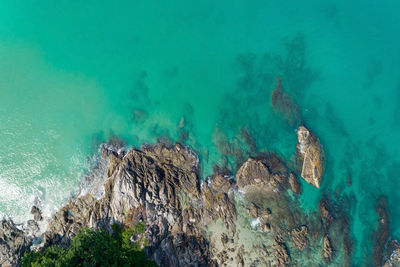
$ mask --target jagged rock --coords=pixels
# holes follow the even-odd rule
[[[308,183],[312,185],[317,188],[319,188],[321,183],[324,165],[324,157],[322,147],[317,137],[304,126],[300,126],[297,131],[298,141],[296,147],[297,152],[299,159],[302,164],[301,177]]]
[[[277,266],[284,266],[291,261],[290,260],[290,259],[288,250],[286,246],[283,242],[281,242],[280,238],[275,237],[274,242],[273,249],[274,247],[274,255],[277,262]]]
[[[35,235],[40,229],[38,223],[34,220],[28,220],[27,223],[27,232],[31,234],[31,235]]]
[[[245,265],[282,266],[292,261],[297,265],[296,259],[291,259],[286,245],[291,235],[294,243],[301,251],[312,240],[307,238],[307,228],[301,228],[288,233],[287,230],[296,227],[302,219],[295,203],[290,203],[290,196],[286,190],[290,184],[289,173],[284,163],[274,154],[259,155],[256,159],[248,159],[236,173],[236,182],[225,172],[218,172],[210,178],[200,182],[197,156],[189,149],[181,145],[169,145],[160,143],[154,146],[143,146],[142,150],[135,149],[125,152],[112,145],[102,145],[101,161],[88,176],[90,188],[72,199],[49,220],[47,230],[38,240],[43,240],[43,246],[55,244],[66,246],[82,227],[110,229],[113,223],[119,223],[129,227],[141,222],[145,224],[145,234],[130,237],[133,241],[144,237],[149,245],[144,251],[161,266],[188,266]],[[32,220],[26,233],[14,228],[23,244],[31,242],[26,234],[37,232],[37,223]],[[257,231],[252,230],[247,215],[237,213],[241,210],[247,210],[259,224]],[[4,239],[0,230],[0,246],[15,247],[14,240]],[[0,254],[4,251],[13,251],[16,260],[20,257],[19,250],[5,250],[0,247]],[[266,243],[256,243],[265,238],[270,240]],[[237,194],[237,189],[244,191],[244,198],[242,193]],[[314,240],[320,240],[317,234]]]
[[[250,213],[254,218],[259,217],[260,213],[260,209],[256,204],[252,202],[251,204],[250,202]]]
[[[31,214],[34,215],[34,220],[39,221],[43,220],[42,214],[40,210],[37,206],[32,206],[31,210]]]
[[[73,199],[57,212],[49,222],[49,230],[45,235],[45,244],[67,244],[74,235],[83,227],[95,228],[100,227],[108,229],[113,222],[125,223],[127,215],[122,212],[142,214],[147,229],[152,229],[146,232],[146,239],[153,244],[150,249],[152,257],[160,266],[197,265],[212,264],[209,254],[208,243],[201,229],[194,226],[200,222],[198,211],[191,208],[197,205],[191,202],[200,202],[200,182],[197,173],[196,160],[190,158],[192,154],[180,145],[169,148],[160,145],[155,147],[148,147],[143,151],[131,150],[121,159],[111,152],[107,173],[108,178],[104,186],[104,193],[102,198],[98,199],[89,194]],[[220,205],[218,210],[213,206],[218,215],[229,221],[230,212],[235,208],[230,207],[229,211],[224,209],[229,203],[229,199],[225,193],[213,193],[212,201]],[[135,217],[131,213],[130,218]]]
[[[143,146],[142,150],[148,155],[155,158],[163,164],[171,164],[176,167],[186,171],[197,171],[199,160],[197,155],[191,150],[179,144],[177,144],[171,147],[165,144],[159,142],[154,146]]]
[[[332,213],[331,215],[332,211],[331,210],[333,209],[332,204],[330,199],[326,197],[323,197],[320,201],[318,206],[321,217],[325,223],[325,224],[328,229],[334,220]]]
[[[121,160],[121,159],[115,152],[111,152],[108,157],[107,175],[109,177],[113,174],[119,164]]]
[[[245,263],[244,262],[243,256],[244,252],[244,249],[243,244],[238,250],[236,257],[235,256],[237,266],[244,266]]]
[[[212,188],[217,191],[227,193],[231,190],[233,186],[233,182],[226,177],[224,177],[221,175],[215,175],[217,176],[213,176],[209,181]]]
[[[296,228],[291,231],[292,239],[295,246],[301,251],[302,251],[306,248],[308,244],[308,240],[307,237],[308,231],[307,227],[303,225]]]
[[[331,242],[328,236],[329,235],[325,235],[323,239],[323,249],[322,253],[323,259],[326,263],[328,263],[332,260],[334,251],[333,250]]]
[[[3,219],[0,223],[0,266],[8,267],[9,266],[20,266],[20,259],[25,252],[29,250],[29,248],[32,243],[32,238],[27,237],[22,230],[19,230],[14,223],[10,220],[5,220]]]
[[[388,254],[386,258],[385,264],[383,266],[385,267],[400,266],[400,245],[398,241],[394,240],[390,242],[388,246]]]
[[[272,191],[276,190],[279,187],[285,185],[287,181],[286,174],[279,172],[275,173],[271,172],[269,167],[261,160],[258,160],[250,158],[240,167],[236,174],[236,181],[239,189],[246,192],[246,191],[254,189]]]
[[[211,178],[209,183],[203,183],[202,188],[202,197],[204,205],[204,212],[207,218],[214,220],[218,218],[222,220],[226,225],[227,228],[233,231],[235,230],[234,223],[235,218],[236,220],[236,208],[234,203],[233,196],[228,194],[228,193],[232,185],[228,182],[224,182],[222,179],[227,179],[216,176]]]
[[[289,181],[290,187],[293,192],[297,194],[300,194],[301,192],[301,186],[298,180],[297,181],[297,177],[294,174],[290,173],[289,177]]]

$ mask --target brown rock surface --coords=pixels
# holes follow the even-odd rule
[[[238,186],[239,190],[246,191],[253,189],[271,191],[273,191],[282,187],[286,186],[287,178],[287,173],[276,172],[272,172],[268,166],[262,160],[258,160],[250,158],[240,167],[236,174],[236,182]],[[274,162],[268,161],[266,162],[271,164]]]
[[[0,266],[8,267],[14,266],[18,266],[20,263],[20,259],[23,254],[28,251],[30,246],[32,242],[32,238],[27,237],[22,230],[18,229],[16,225],[12,221],[3,219],[0,223]]]
[[[313,133],[303,126],[300,126],[297,131],[298,141],[296,147],[297,153],[300,161],[302,165],[301,172],[301,177],[308,183],[312,185],[317,188],[319,188],[321,183],[324,166],[324,156],[322,147],[317,137]]]
[[[218,172],[204,181],[199,179],[198,158],[190,149],[181,145],[167,145],[159,143],[154,146],[143,146],[142,150],[133,149],[126,153],[110,145],[102,146],[101,161],[89,175],[87,180],[90,189],[72,199],[49,220],[47,230],[42,236],[45,246],[53,244],[67,245],[82,227],[110,229],[113,222],[131,226],[144,221],[146,230],[144,235],[149,245],[145,251],[161,266],[250,266],[283,266],[289,263],[294,265],[299,264],[295,256],[291,257],[286,244],[294,244],[299,250],[303,250],[309,245],[315,247],[322,238],[320,228],[308,224],[307,219],[286,189],[297,190],[283,161],[273,154],[263,154],[245,161],[236,174],[236,183],[228,172]],[[19,260],[20,252],[28,248],[32,240],[26,237],[28,233],[37,232],[37,223],[31,220],[25,233],[12,225],[7,228],[16,236],[16,243],[0,235],[0,261],[4,259],[3,251],[13,254],[12,264]],[[317,255],[323,253],[329,258],[332,253],[331,240],[327,239],[322,249],[308,252]],[[321,210],[321,216],[325,222],[330,217],[329,210],[323,206]],[[319,216],[316,221],[322,224]],[[307,223],[308,227],[300,224]]]
[[[108,229],[113,222],[124,222],[126,216],[123,211],[128,212],[139,209],[147,228],[146,238],[152,245],[150,250],[152,256],[160,266],[177,266],[183,263],[197,265],[212,264],[208,254],[208,244],[204,234],[198,227],[194,227],[199,221],[197,212],[190,208],[193,201],[199,201],[200,191],[199,179],[193,164],[197,161],[188,159],[191,152],[185,151],[182,145],[168,148],[159,146],[142,151],[132,150],[123,158],[118,159],[113,152],[109,165],[107,173],[112,174],[105,182],[105,191],[102,198],[96,199],[90,193],[72,200],[55,214],[49,223],[49,229],[45,235],[46,244],[57,243],[67,243],[83,227],[102,227]],[[218,203],[225,200],[225,197],[216,198]],[[186,230],[184,235],[182,229]]]
[[[386,260],[383,266],[386,267],[400,266],[400,243],[395,240],[394,240],[390,242],[388,248],[388,254],[386,258]]]
[[[291,231],[292,239],[295,246],[301,251],[302,251],[307,247],[308,243],[307,234],[308,236],[308,231],[307,227],[303,225],[296,228]]]
[[[329,263],[333,257],[333,253],[334,253],[331,242],[328,236],[326,234],[323,239],[323,251],[322,255],[323,259],[326,263]]]
[[[280,241],[279,238],[275,238],[274,241],[274,255],[277,262],[277,266],[286,266],[290,261],[289,253],[287,248],[285,244]]]
[[[301,193],[301,186],[298,180],[297,181],[297,177],[292,173],[290,173],[289,178],[289,184],[291,189],[294,193],[299,194]]]

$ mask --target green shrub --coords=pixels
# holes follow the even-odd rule
[[[115,223],[112,227],[114,233],[110,234],[102,229],[97,230],[93,230],[85,228],[80,231],[72,240],[69,248],[61,248],[57,246],[48,247],[39,252],[32,252],[26,253],[22,259],[22,266],[26,267],[31,266],[35,267],[50,266],[105,266],[158,266],[152,261],[148,260],[145,254],[142,250],[139,242],[134,243],[130,241],[131,236],[138,232],[130,228],[124,229]],[[144,228],[139,227],[142,231]]]

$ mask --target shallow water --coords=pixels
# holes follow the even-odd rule
[[[233,170],[242,160],[258,151],[271,150],[291,162],[295,153],[296,128],[271,109],[270,98],[277,76],[282,79],[283,88],[298,104],[304,123],[318,135],[326,150],[327,166],[321,189],[317,190],[303,182],[302,206],[309,211],[316,210],[322,194],[334,195],[339,203],[346,197],[351,199],[346,211],[351,214],[352,231],[356,247],[353,263],[360,264],[371,254],[370,237],[376,226],[375,202],[381,193],[388,197],[394,238],[400,234],[400,210],[396,207],[400,197],[397,188],[400,163],[399,151],[400,85],[400,28],[400,2],[391,0],[381,3],[370,1],[311,1],[301,4],[296,1],[205,1],[189,4],[186,0],[161,3],[154,1],[137,2],[125,1],[86,1],[82,3],[71,1],[26,1],[1,1],[0,7],[0,155],[0,215],[9,215],[19,220],[27,219],[35,197],[41,198],[45,213],[49,215],[74,192],[83,174],[91,165],[99,144],[112,136],[121,136],[129,146],[156,141],[160,136],[178,141],[187,133],[183,140],[201,155],[203,176],[211,174],[213,166],[227,164]],[[350,174],[351,186],[345,185]],[[249,142],[248,136],[252,136],[256,143]]]

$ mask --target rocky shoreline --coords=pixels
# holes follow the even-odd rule
[[[10,220],[3,220],[0,225],[0,266],[18,266],[24,252],[53,244],[66,246],[82,227],[106,229],[110,231],[112,223],[118,223],[128,227],[140,222],[145,224],[146,230],[143,236],[147,241],[145,252],[161,266],[290,266],[328,264],[346,266],[351,266],[352,241],[348,219],[329,196],[322,198],[317,213],[304,213],[296,197],[302,192],[298,175],[286,166],[285,162],[273,153],[265,153],[246,160],[234,174],[219,170],[202,182],[199,173],[199,161],[197,155],[187,147],[178,144],[170,145],[159,143],[155,145],[127,151],[106,144],[101,146],[101,162],[85,179],[90,188],[72,199],[51,218],[44,233],[40,233],[38,222],[43,219],[39,207],[32,207],[33,218],[22,229]],[[322,148],[317,138],[304,127],[300,127],[298,133],[299,141],[297,147],[303,178],[318,189],[321,183],[323,160]],[[388,252],[390,263],[398,260],[398,243],[392,243],[393,252]]]

